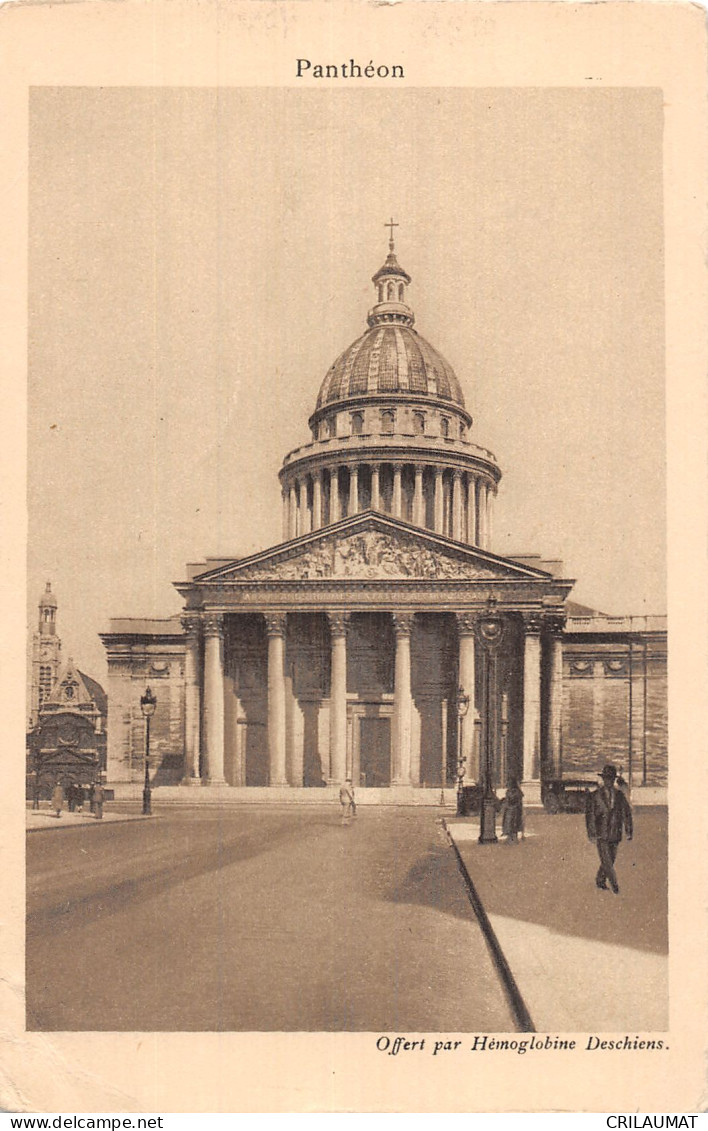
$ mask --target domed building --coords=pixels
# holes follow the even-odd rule
[[[286,455],[281,469],[282,543],[242,560],[207,559],[175,586],[185,602],[182,617],[163,620],[114,620],[103,638],[109,665],[108,774],[111,785],[139,788],[144,768],[143,726],[138,701],[147,682],[159,700],[151,726],[151,761],[158,785],[220,787],[245,800],[326,797],[351,778],[362,801],[425,803],[454,800],[457,784],[504,783],[510,774],[522,781],[527,804],[540,799],[541,781],[561,774],[563,734],[572,766],[575,747],[585,751],[587,719],[601,719],[586,674],[626,676],[625,640],[617,641],[601,616],[586,609],[573,637],[563,637],[573,581],[563,577],[561,564],[536,557],[504,558],[492,553],[493,507],[502,474],[493,453],[477,443],[473,420],[453,367],[417,330],[408,294],[412,279],[398,262],[392,238],[384,265],[373,275],[374,299],[363,334],[338,356],[323,379],[310,419],[308,441]],[[577,719],[564,717],[564,701],[577,709]],[[605,732],[602,750],[615,753]]]

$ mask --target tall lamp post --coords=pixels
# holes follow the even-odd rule
[[[151,815],[151,789],[149,771],[150,743],[150,722],[156,708],[157,700],[148,686],[140,701],[141,710],[146,722],[145,765],[145,773],[143,795],[143,804],[142,811],[143,815]]]
[[[457,815],[463,815],[464,805],[463,785],[466,763],[466,758],[463,752],[462,738],[463,734],[463,720],[467,714],[470,702],[470,696],[466,694],[464,689],[461,685],[457,690],[456,704],[457,708],[458,724],[457,793]]]
[[[502,618],[494,614],[492,604],[490,611],[477,622],[479,637],[485,651],[484,680],[484,729],[483,786],[480,814],[480,834],[478,839],[480,844],[497,843],[495,823],[497,798],[493,786],[493,766],[495,729],[493,723],[493,698],[495,667],[495,658],[504,634],[504,623]]]

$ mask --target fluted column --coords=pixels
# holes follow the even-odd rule
[[[397,613],[393,615],[395,638],[394,702],[393,707],[393,751],[392,784],[410,784],[411,726],[412,705],[411,682],[411,661],[410,642],[413,620],[413,613]]]
[[[475,545],[477,536],[476,523],[476,491],[475,480],[473,476],[468,475],[467,520],[467,540],[470,545]]]
[[[310,528],[308,504],[307,477],[305,477],[300,481],[299,496],[299,511],[298,534],[302,535],[310,532]]]
[[[462,508],[461,471],[456,470],[453,472],[452,495],[452,538],[457,541],[462,541]]]
[[[268,724],[269,786],[287,786],[286,765],[286,711],[284,657],[286,622],[286,614],[267,614],[265,618],[268,646],[268,673],[267,677],[268,695],[267,718]]]
[[[487,490],[487,504],[486,527],[486,549],[491,550],[492,546],[493,532],[493,514],[495,491],[490,483]]]
[[[486,549],[486,493],[487,489],[485,480],[479,479],[476,484],[477,502],[477,544],[479,548]]]
[[[474,738],[475,706],[475,641],[476,617],[468,613],[456,615],[458,630],[458,684],[469,697],[469,705],[466,716],[461,720],[462,732],[461,752],[465,760],[464,780],[468,783],[479,781],[481,777],[476,755]]]
[[[221,615],[209,613],[205,616],[203,622],[205,642],[204,659],[204,693],[206,776],[210,784],[224,784],[224,683],[222,641],[223,619]]]
[[[418,526],[423,527],[425,518],[424,508],[423,485],[423,467],[420,465],[415,465],[415,474],[413,504],[413,523]]]
[[[371,466],[371,509],[377,511],[381,510],[380,499],[380,469],[378,463]]]
[[[547,749],[545,755],[545,760],[548,773],[554,777],[560,777],[562,772],[562,751],[561,747],[562,729],[563,663],[563,654],[562,635],[565,619],[564,615],[554,615],[546,618],[549,670],[548,695],[548,715],[546,731],[547,739]]]
[[[319,470],[313,474],[313,496],[312,519],[312,530],[320,529],[322,525],[322,472]]]
[[[199,665],[199,617],[195,614],[185,614],[181,621],[186,635],[185,658],[185,752],[184,779],[185,785],[200,780],[200,688]]]
[[[400,464],[393,465],[393,486],[392,513],[395,518],[402,519],[402,468]]]
[[[444,534],[444,504],[443,481],[443,469],[438,466],[435,470],[434,493],[434,531],[439,534]]]
[[[347,668],[346,639],[348,618],[346,614],[336,613],[328,613],[331,639],[330,722],[330,780],[334,783],[342,783],[346,777],[347,733]]]
[[[297,536],[297,488],[296,481],[293,480],[290,485],[289,494],[289,506],[288,510],[289,516],[289,538],[292,539]]]
[[[330,523],[338,522],[341,517],[339,497],[339,477],[338,468],[333,468],[330,472],[330,510],[329,519]]]
[[[532,612],[524,615],[524,693],[523,716],[523,780],[528,782],[538,780],[540,755],[540,681],[541,677],[540,654],[540,642],[541,620],[538,614]]]
[[[348,512],[350,516],[359,513],[359,470],[357,465],[350,469],[350,480],[349,503]]]

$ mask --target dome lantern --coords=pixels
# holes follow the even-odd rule
[[[413,312],[406,302],[406,289],[412,279],[399,264],[396,257],[393,230],[398,224],[391,219],[385,226],[390,229],[389,252],[384,265],[371,277],[377,292],[378,301],[369,313],[367,320],[369,327],[394,323],[412,326],[415,320]]]

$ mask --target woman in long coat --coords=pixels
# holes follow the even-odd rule
[[[57,781],[52,793],[51,804],[57,818],[61,816],[62,809],[64,804],[64,791],[61,783]]]
[[[516,843],[519,832],[523,832],[524,825],[523,812],[523,793],[516,779],[511,776],[508,780],[506,794],[502,804],[502,835],[507,836],[509,843]]]

